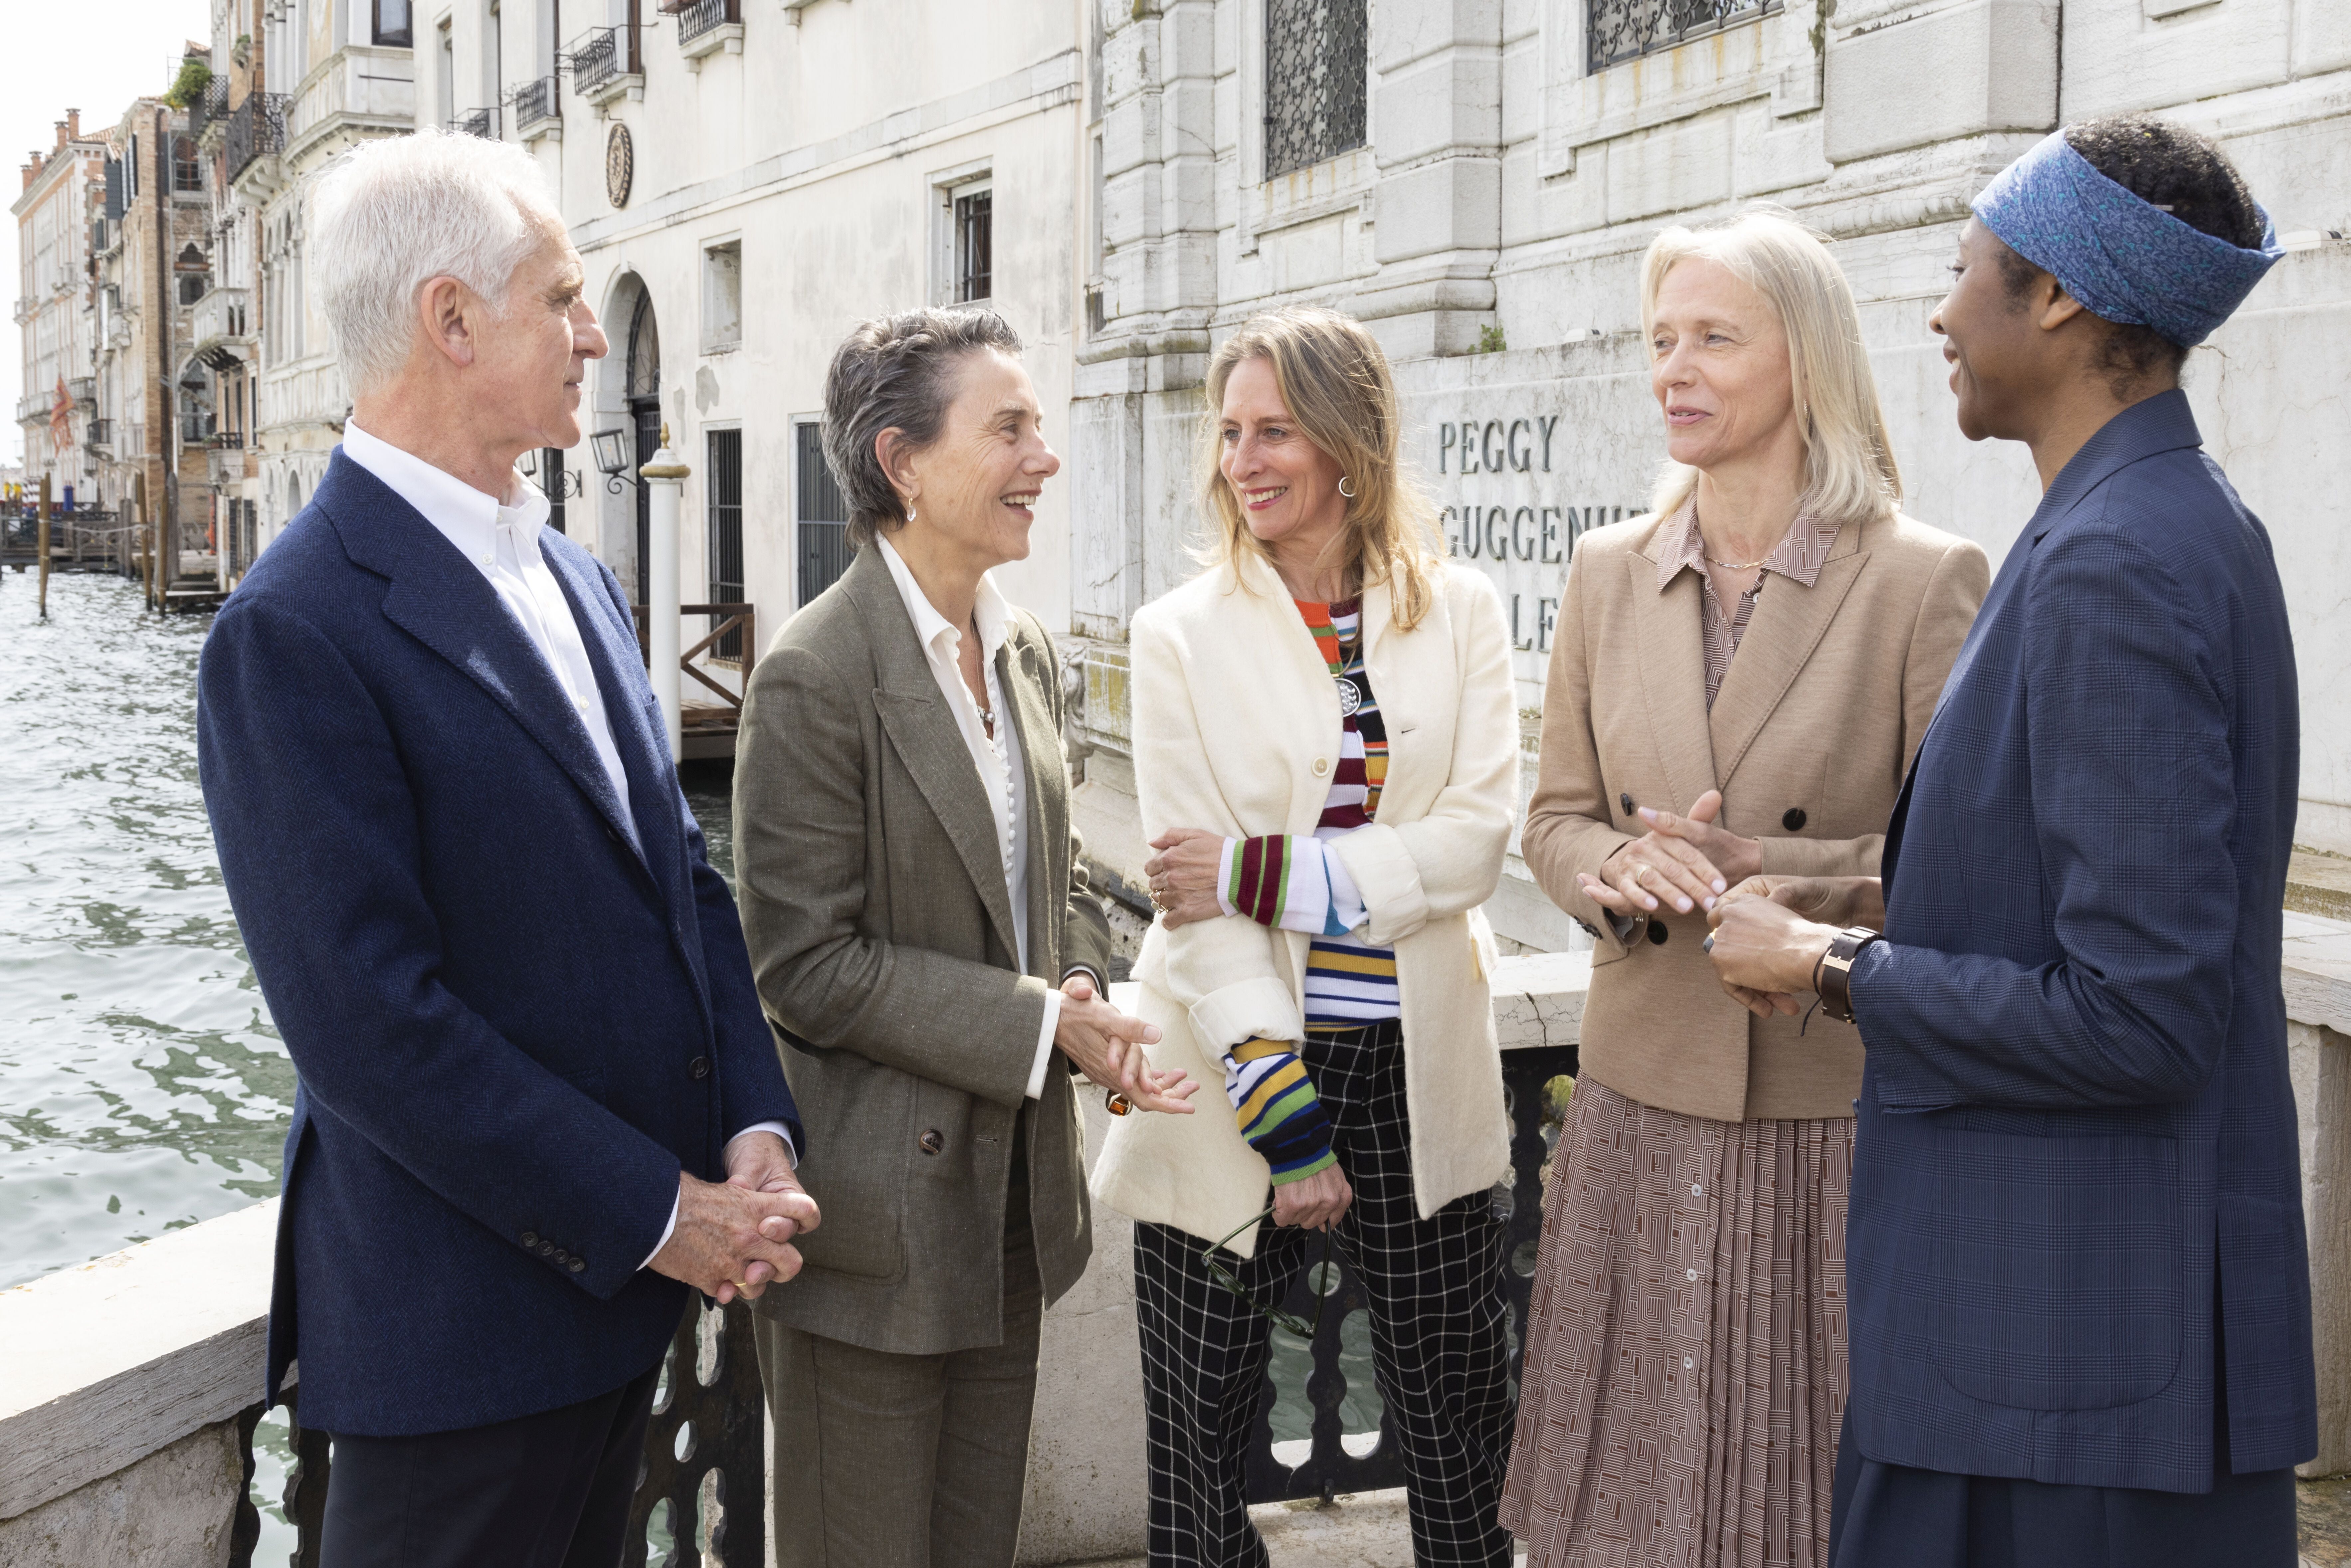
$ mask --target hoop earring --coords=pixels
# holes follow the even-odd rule
[[[1350,487],[1350,481],[1348,476],[1343,476],[1338,486],[1339,492],[1344,498],[1351,499],[1355,498],[1355,493]]]

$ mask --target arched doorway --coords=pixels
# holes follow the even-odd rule
[[[649,291],[638,290],[627,336],[625,404],[633,435],[634,464],[639,466],[651,461],[660,444],[660,354],[657,328]],[[648,487],[641,482],[633,486],[635,507],[634,600],[640,606],[649,603],[650,504]]]

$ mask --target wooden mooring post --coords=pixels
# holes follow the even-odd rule
[[[51,478],[45,474],[40,480],[37,517],[37,542],[39,619],[47,619],[47,594],[51,568]]]

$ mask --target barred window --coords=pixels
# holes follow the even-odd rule
[[[1644,55],[1667,49],[1691,39],[1782,11],[1782,0],[1588,0],[1587,68],[1590,74]]]
[[[1364,145],[1367,140],[1367,0],[1267,0],[1265,127],[1265,178],[1271,179]]]

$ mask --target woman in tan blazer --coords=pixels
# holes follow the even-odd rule
[[[1709,230],[1668,229],[1646,255],[1642,305],[1670,459],[1652,514],[1581,538],[1566,580],[1546,690],[1540,776],[1521,842],[1537,880],[1595,939],[1579,1079],[1547,1193],[1504,1522],[1529,1542],[1529,1564],[1826,1564],[1834,1442],[1844,1394],[1843,1234],[1863,1044],[1850,1024],[1751,1013],[1723,992],[1704,953],[1708,908],[1728,888],[1754,874],[1875,874],[1887,816],[1989,580],[1979,547],[1907,519],[1851,290],[1821,240],[1786,217],[1761,211]]]
[[[1510,1430],[1501,1230],[1488,1195],[1508,1167],[1508,1129],[1489,989],[1494,940],[1479,908],[1496,887],[1516,801],[1517,716],[1504,622],[1491,584],[1435,554],[1431,508],[1398,470],[1399,417],[1385,357],[1362,325],[1328,310],[1287,310],[1252,319],[1218,347],[1207,373],[1205,507],[1217,538],[1210,570],[1138,613],[1132,636],[1135,771],[1158,920],[1134,967],[1154,1067],[1224,1086],[1230,1113],[1118,1119],[1095,1169],[1095,1195],[1132,1218],[1150,1465],[1149,1558],[1155,1568],[1262,1568],[1266,1549],[1248,1517],[1244,1471],[1270,1346],[1260,1303],[1278,1304],[1322,1249],[1306,1233],[1323,1228],[1368,1297],[1375,1375],[1402,1451],[1418,1561],[1509,1568],[1512,1545],[1496,1519]]]

